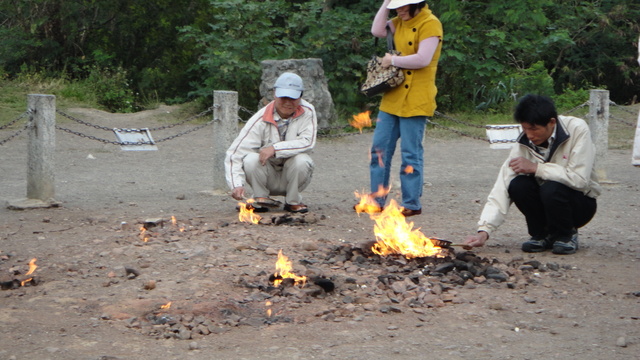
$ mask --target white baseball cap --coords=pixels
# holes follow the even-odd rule
[[[275,94],[276,97],[286,97],[294,99],[300,98],[304,90],[303,81],[301,77],[293,73],[287,72],[280,75],[274,84]]]
[[[391,1],[387,6],[388,9],[396,9],[403,6],[412,4],[416,4],[424,1],[426,0],[391,0]]]

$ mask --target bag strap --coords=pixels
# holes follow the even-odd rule
[[[389,25],[387,22],[386,27],[386,33],[387,49],[390,50],[395,50],[395,46],[393,37],[393,33],[392,33]],[[375,42],[373,46],[377,48],[378,42],[379,37],[375,37]]]
[[[387,46],[388,50],[395,50],[395,46],[393,37],[393,33],[391,31],[389,24],[387,23],[386,27],[387,33],[386,37],[387,41]]]

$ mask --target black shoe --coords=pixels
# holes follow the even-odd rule
[[[579,248],[578,233],[574,229],[574,232],[569,239],[565,240],[566,239],[557,239],[553,244],[552,254],[565,255],[572,254],[576,253]]]
[[[522,251],[526,252],[531,253],[543,252],[552,248],[553,246],[550,240],[546,237],[542,239],[537,239],[533,237],[527,241],[522,244]]]
[[[408,217],[416,215],[420,215],[422,212],[422,210],[420,209],[415,210],[403,208],[401,212],[404,217]]]

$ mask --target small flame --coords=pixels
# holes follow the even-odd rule
[[[171,301],[167,303],[168,304],[162,305],[160,307],[160,309],[169,309],[172,303]]]
[[[35,263],[37,259],[38,258],[33,258],[29,263],[29,271],[24,275],[29,275],[33,273],[36,269],[38,267]]]
[[[266,314],[267,312],[267,317],[271,317],[272,313],[272,309],[270,308],[272,304],[272,302],[268,300],[267,300],[265,304],[266,308],[267,306]]]
[[[172,215],[171,218],[171,222],[173,226],[176,226],[177,225],[177,221],[175,217],[175,216]]]
[[[408,174],[412,174],[414,172],[414,168],[410,165],[407,165],[404,170],[405,173]]]
[[[294,284],[302,287],[306,284],[306,276],[298,276],[291,272],[292,268],[292,263],[287,257],[282,254],[282,250],[280,250],[278,254],[278,259],[275,266],[276,270],[274,274],[276,278],[274,281],[274,286],[279,286],[283,280],[283,279],[290,278],[294,279]]]
[[[148,234],[146,234],[147,230],[144,226],[141,226],[140,229],[140,233],[139,235],[140,239],[144,242],[148,242],[149,238]]]
[[[240,208],[238,218],[240,222],[245,222],[249,223],[258,224],[262,218],[258,215],[254,213],[254,207],[249,205],[254,202],[254,199],[248,199],[247,204],[240,202],[238,204]]]
[[[350,121],[350,125],[355,128],[359,130],[361,134],[364,127],[370,127],[372,126],[372,122],[370,116],[371,111],[366,111],[353,116],[353,120]]]
[[[378,213],[382,210],[379,205],[375,200],[375,198],[380,197],[384,197],[389,194],[390,188],[385,188],[380,184],[378,191],[370,194],[360,193],[356,191],[354,193],[356,197],[361,200],[355,207],[355,209],[358,214],[362,213],[373,214]]]
[[[434,245],[430,239],[421,233],[419,228],[413,229],[414,222],[407,222],[402,212],[402,208],[392,199],[380,214],[371,214],[371,218],[375,220],[374,231],[377,241],[372,247],[372,251],[381,256],[386,256],[392,254],[399,254],[404,256],[409,259],[413,258],[430,256],[443,257],[441,248]]]
[[[37,258],[33,258],[29,263],[29,269],[27,273],[25,275],[27,276],[32,274],[37,268],[39,266],[35,265]],[[26,282],[27,283],[34,279],[32,277],[25,280],[21,281],[21,286],[25,286]]]

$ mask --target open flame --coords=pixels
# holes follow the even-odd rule
[[[414,172],[414,168],[410,165],[407,165],[404,170],[405,173],[408,174],[412,174]]]
[[[140,239],[144,242],[148,242],[148,241],[150,237],[147,233],[147,229],[143,226],[141,226],[140,229],[140,233],[139,235]]]
[[[262,217],[254,213],[254,207],[249,205],[256,201],[253,199],[248,199],[246,204],[242,202],[238,203],[239,207],[239,213],[238,218],[240,222],[245,222],[249,223],[258,224],[262,218]]]
[[[357,191],[354,192],[356,198],[360,199],[360,203],[356,204],[355,209],[358,214],[362,213],[373,214],[378,213],[382,210],[379,205],[374,198],[386,196],[389,192],[391,187],[385,188],[380,185],[378,191],[370,194],[360,193]]]
[[[381,256],[386,256],[392,254],[399,254],[404,256],[409,259],[414,258],[432,256],[443,257],[442,248],[434,245],[430,239],[421,233],[419,228],[413,229],[414,222],[407,222],[402,212],[403,208],[397,205],[396,201],[392,199],[380,214],[370,214],[371,218],[375,220],[374,231],[377,241],[372,247],[373,252]]]
[[[160,309],[169,309],[171,306],[172,302],[171,301],[167,303],[168,304],[162,305],[160,307]]]
[[[282,254],[282,250],[279,250],[278,259],[275,266],[276,270],[274,274],[274,286],[279,286],[285,278],[290,278],[294,279],[294,284],[303,288],[306,283],[306,276],[298,276],[291,272],[292,268],[292,263],[287,257]]]
[[[33,258],[29,263],[29,269],[25,276],[31,275],[36,270],[38,266],[35,263],[37,259],[38,258]],[[28,279],[21,281],[21,286],[26,286],[24,285],[29,282],[34,278],[28,278]]]
[[[370,116],[371,111],[366,111],[353,116],[353,120],[350,121],[350,125],[355,128],[358,129],[362,134],[362,129],[365,127],[370,127],[372,126],[372,122]]]
[[[268,318],[272,316],[272,308],[271,310],[272,302],[269,300],[268,299],[265,303],[265,305],[267,308],[266,313]]]
[[[174,227],[178,227],[176,218],[172,214],[171,218],[171,222]],[[186,227],[182,226],[177,229],[181,232],[184,232]]]

